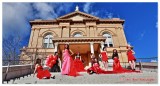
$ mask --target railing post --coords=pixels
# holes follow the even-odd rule
[[[5,73],[5,77],[3,81],[4,82],[6,80],[8,73],[10,65],[10,59],[8,62],[8,66]],[[8,84],[8,81],[7,82]]]
[[[140,60],[139,65],[139,70],[142,70],[142,65]]]

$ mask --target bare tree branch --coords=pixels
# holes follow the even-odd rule
[[[7,60],[13,59],[13,60],[17,59],[19,54],[20,54],[20,48],[22,48],[21,41],[22,41],[22,37],[17,33],[14,37],[5,39],[3,37],[3,45],[2,43],[3,47],[3,51],[2,49],[3,53],[2,55],[3,59],[9,59]]]

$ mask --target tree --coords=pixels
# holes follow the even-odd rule
[[[3,52],[2,56],[3,60],[9,60],[7,61],[12,60],[10,61],[14,60],[14,61],[19,59],[18,56],[20,53],[20,48],[22,47],[21,40],[22,42],[22,38],[19,34],[15,34],[17,35],[14,35],[14,37],[12,36],[9,38],[3,38],[3,42],[2,47],[3,47],[2,52]],[[3,65],[5,65],[4,63]]]

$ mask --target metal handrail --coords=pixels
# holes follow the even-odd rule
[[[12,78],[13,80],[17,78],[24,77],[25,76],[31,75],[33,73],[33,69],[31,69],[31,66],[34,66],[30,64],[27,65],[9,65],[9,66],[3,66],[3,68],[5,68],[6,71],[1,74],[4,74],[4,77],[2,83],[4,83],[4,81],[7,81],[8,84],[8,81],[10,81]],[[10,71],[12,73],[12,72],[16,72],[16,71],[25,71],[25,69],[23,69],[23,66],[28,66],[28,68],[26,69],[28,72],[27,73],[23,73],[17,76],[12,76],[12,77],[11,76],[9,78],[7,78],[9,73],[10,74]],[[9,70],[10,68],[12,69],[12,68],[16,67],[17,68],[18,67],[19,68],[20,67],[20,69],[17,70]],[[30,67],[30,68],[29,68]]]

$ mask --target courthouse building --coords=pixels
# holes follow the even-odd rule
[[[21,49],[21,53],[20,58],[22,60],[26,60],[30,59],[35,60],[35,58],[40,58],[45,59],[47,55],[52,54],[57,51],[59,54],[60,59],[62,60],[62,51],[64,48],[65,43],[69,43],[70,47],[70,48],[75,54],[75,55],[71,57],[74,57],[79,51],[85,66],[88,66],[90,62],[91,57],[90,56],[91,53],[94,53],[97,58],[99,57],[99,54],[102,48],[102,47],[107,46],[107,49],[108,57],[111,58],[113,50],[113,49],[117,49],[118,50],[119,58],[121,62],[128,62],[127,56],[126,54],[127,48],[126,50],[127,43],[125,35],[123,26],[124,22],[125,21],[119,18],[103,19],[102,19],[86,13],[79,11],[78,7],[75,8],[77,9],[73,12],[60,17],[52,20],[46,20],[36,19],[32,21],[30,21],[31,28],[31,32],[28,46]]]

